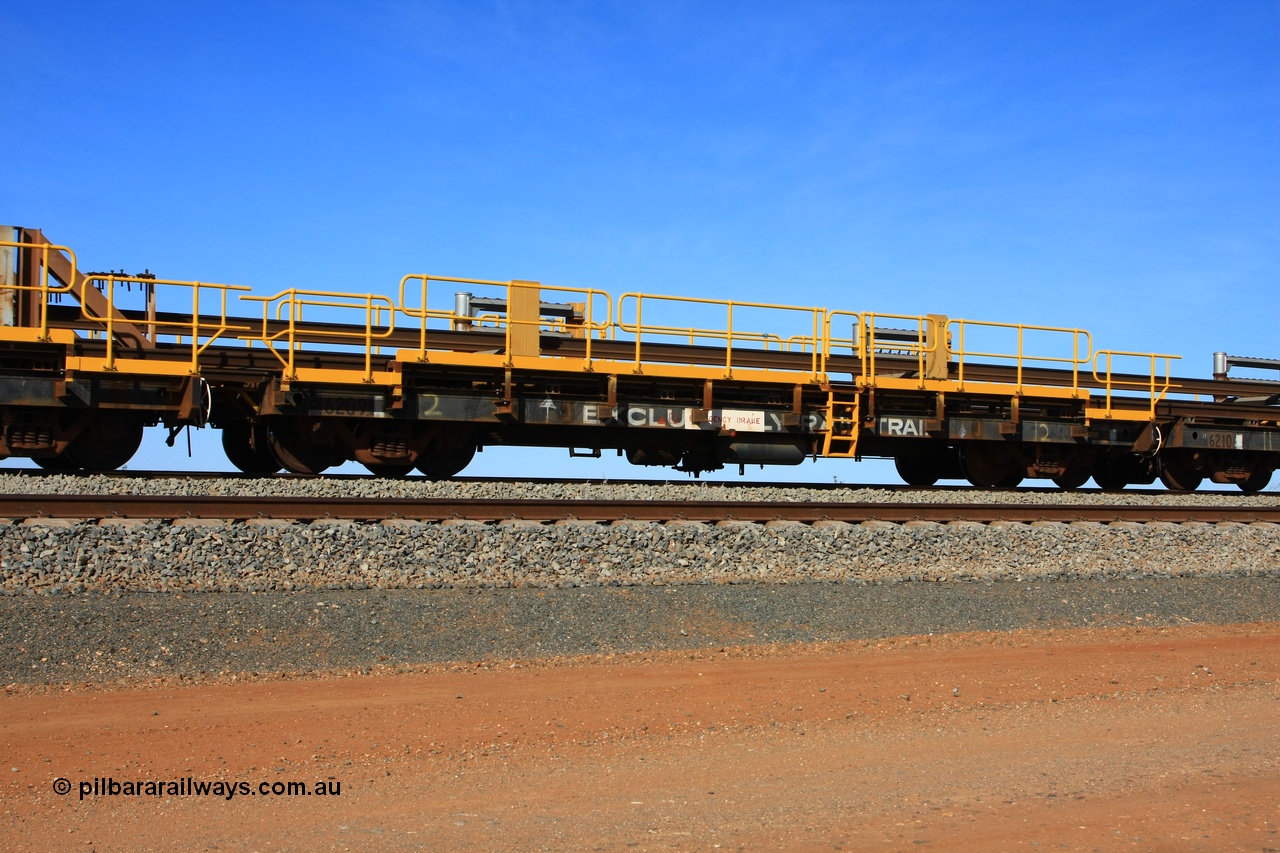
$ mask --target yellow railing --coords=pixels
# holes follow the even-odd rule
[[[1101,350],[1094,354],[1092,361],[1093,378],[1104,388],[1105,396],[1104,417],[1110,418],[1118,415],[1134,413],[1132,409],[1117,409],[1113,407],[1113,389],[1127,389],[1146,392],[1150,404],[1146,414],[1148,418],[1154,418],[1158,403],[1166,397],[1172,385],[1171,380],[1172,361],[1182,359],[1177,355],[1109,350]],[[1113,358],[1140,359],[1149,365],[1149,375],[1141,380],[1127,380],[1116,377],[1113,371]],[[1158,379],[1158,360],[1164,361],[1164,379]],[[1103,376],[1099,376],[1099,362],[1105,358]]]
[[[725,378],[732,378],[734,343],[763,342],[763,349],[768,349],[770,343],[775,343],[781,351],[786,345],[781,336],[773,333],[734,330],[734,309],[759,309],[768,311],[807,314],[812,317],[813,341],[819,340],[823,330],[824,309],[730,300],[721,300],[645,294],[630,292],[621,295],[618,299],[616,327],[619,332],[634,335],[634,368],[637,373],[642,371],[642,343],[646,334],[652,337],[673,337],[688,338],[692,344],[696,340],[723,340],[725,345]],[[646,325],[642,319],[645,300],[652,302],[717,306],[725,309],[726,319],[724,329],[711,329],[650,324]],[[820,381],[821,347],[805,348],[812,354],[809,375],[812,381]],[[625,307],[629,301],[634,302],[634,320],[629,323],[625,317]]]
[[[249,327],[229,325],[227,312],[228,292],[248,292],[250,287],[204,282],[107,275],[92,275],[84,280],[84,287],[89,287],[101,282],[107,308],[105,316],[96,316],[87,304],[81,304],[82,315],[87,319],[105,325],[106,358],[103,369],[116,370],[116,324],[122,320],[133,325],[133,321],[116,317],[116,286],[139,284],[146,293],[156,294],[156,288],[185,288],[191,291],[190,321],[175,322],[159,320],[151,310],[143,322],[148,329],[147,336],[154,344],[159,334],[173,335],[179,345],[188,334],[191,338],[190,374],[200,373],[199,357],[209,346],[229,331],[247,332]],[[201,323],[201,293],[212,291],[217,302],[217,323]],[[155,303],[148,300],[153,308]]]
[[[518,328],[536,327],[538,331],[546,330],[560,333],[581,334],[584,342],[583,370],[592,370],[594,356],[592,339],[607,339],[613,335],[613,301],[611,295],[601,290],[548,285],[532,282],[500,281],[420,274],[403,276],[399,284],[397,310],[419,320],[419,345],[417,356],[419,361],[427,361],[427,342],[428,320],[446,321],[451,329],[461,324],[482,325],[487,323],[504,332],[503,364],[511,367],[514,357],[512,334]],[[497,288],[502,291],[509,307],[508,314],[460,315],[451,310],[428,308],[429,284],[433,282],[472,285]],[[514,318],[510,316],[513,287],[537,288],[539,303],[542,293],[547,291],[581,297],[583,312],[581,323],[571,323],[564,318],[539,316],[528,318]],[[419,284],[417,305],[408,304],[407,287],[412,281]],[[604,300],[603,309],[597,308],[597,300]]]
[[[612,336],[613,332],[612,322],[613,304],[612,296],[604,291],[588,288],[576,288],[538,284],[538,290],[575,295],[583,297],[583,319],[579,327],[582,331],[584,343],[583,370],[589,371],[593,369],[593,335],[602,340]],[[544,330],[566,332],[572,329],[564,318],[545,318],[540,315],[529,319],[514,319],[509,314],[498,321],[504,327],[506,340],[505,349],[506,363],[509,367],[513,362],[512,336],[517,327],[531,327],[537,332]],[[595,305],[597,298],[604,299],[604,319],[600,320]],[[508,300],[512,296],[508,285]]]
[[[53,294],[65,294],[73,291],[77,261],[74,251],[68,247],[54,244],[11,241],[0,241],[0,248],[11,248],[17,250],[37,250],[41,252],[40,272],[40,283],[36,285],[4,284],[0,290],[41,293],[38,340],[45,341],[50,339],[48,324],[48,314],[49,296]],[[51,276],[49,259],[52,253],[65,253],[68,259],[71,272],[69,280],[62,285],[50,285]]]
[[[861,332],[863,321],[863,314],[859,312],[829,309],[824,311],[821,336],[813,342],[819,353],[819,377],[822,382],[827,382],[828,364],[835,348],[848,348],[850,355],[861,357],[860,342],[863,336]],[[832,320],[839,317],[847,318],[853,331],[852,337],[845,338],[835,335],[832,330]]]
[[[1072,376],[1072,391],[1079,391],[1079,368],[1089,362],[1093,355],[1091,334],[1086,331],[1078,329],[1021,324],[1011,324],[986,321],[959,320],[949,320],[948,329],[955,329],[953,353],[958,359],[958,382],[963,389],[966,358],[981,358],[1014,362],[1016,374],[1015,386],[1020,394],[1024,384],[1024,370],[1027,364],[1067,364]],[[991,352],[966,349],[966,330],[975,327],[986,329],[1007,329],[1016,333],[1016,344],[1013,351],[999,351]],[[1026,332],[1044,333],[1069,336],[1071,340],[1072,353],[1071,357],[1028,354],[1025,347]],[[1085,353],[1081,353],[1081,343],[1085,344]]]
[[[876,365],[877,353],[881,350],[892,350],[914,356],[917,362],[917,376],[920,383],[924,381],[928,356],[939,350],[940,336],[934,335],[935,340],[929,341],[928,329],[930,325],[929,317],[921,315],[880,314],[868,312],[859,315],[857,340],[856,344],[861,363],[862,377],[865,383],[874,386],[877,373]],[[879,320],[914,323],[916,334],[915,340],[904,340],[897,338],[880,338],[877,334],[877,324]],[[892,331],[904,331],[895,327]]]
[[[242,295],[241,300],[262,303],[263,309],[261,333],[257,337],[285,367],[285,380],[297,379],[296,354],[299,350],[298,327],[303,321],[304,309],[348,311],[364,311],[363,331],[353,331],[328,327],[307,327],[308,339],[326,339],[341,345],[364,345],[364,369],[362,381],[373,382],[373,359],[377,342],[390,337],[395,329],[396,305],[387,297],[375,294],[354,294],[293,288],[267,297]],[[270,331],[271,307],[275,304],[275,322],[288,322],[286,327],[274,333]],[[286,356],[281,356],[276,343],[282,340],[286,341]]]
[[[861,384],[874,388],[878,380],[877,355],[892,349],[900,366],[903,354],[914,361],[920,388],[926,388],[926,373],[949,361],[955,365],[954,387],[963,392],[967,373],[976,363],[1005,362],[1013,366],[1011,388],[1013,394],[1024,394],[1028,369],[1038,364],[1068,370],[1072,395],[1079,393],[1081,368],[1090,364],[1093,382],[1105,392],[1104,417],[1130,417],[1144,410],[1114,403],[1125,391],[1148,398],[1143,417],[1154,418],[1157,405],[1170,393],[1173,355],[1094,349],[1090,333],[1080,329],[957,319],[941,323],[931,316],[879,314],[743,301],[629,293],[614,298],[597,289],[417,274],[402,277],[397,300],[375,294],[355,294],[294,288],[269,296],[248,296],[246,286],[97,274],[77,283],[76,258],[71,248],[44,243],[0,241],[0,248],[39,251],[39,284],[0,284],[0,290],[39,292],[38,340],[50,340],[49,298],[100,283],[107,304],[103,317],[81,302],[82,317],[106,328],[106,370],[114,369],[120,357],[116,340],[119,324],[140,322],[118,314],[116,291],[121,284],[191,291],[191,312],[183,321],[158,321],[152,301],[141,324],[148,338],[171,334],[180,345],[190,336],[189,372],[199,373],[201,356],[216,342],[233,338],[263,343],[283,366],[286,380],[295,379],[302,338],[364,349],[363,382],[373,382],[376,349],[395,332],[398,312],[419,322],[418,360],[427,361],[429,323],[488,325],[503,332],[504,352],[495,362],[510,367],[514,364],[513,331],[529,327],[574,335],[585,341],[581,369],[591,371],[600,363],[592,341],[634,339],[631,371],[645,372],[644,343],[675,338],[694,346],[699,340],[724,343],[723,377],[730,379],[743,360],[734,353],[776,350],[809,355],[808,370],[798,367],[780,369],[824,385],[832,355],[846,350],[860,360]],[[527,312],[525,316],[496,313],[463,317],[450,310],[428,308],[428,289],[431,281],[496,288],[507,297],[509,309],[517,286],[536,290],[539,301],[544,292],[570,294],[582,302],[581,316],[568,319]],[[643,314],[657,304],[724,311],[721,329],[647,322]],[[779,334],[739,328],[743,314],[758,310],[812,324],[812,334],[804,332],[785,338]],[[262,329],[233,324],[227,313],[228,293],[241,293],[242,300],[262,303]],[[1028,339],[1047,335],[1064,341],[1069,353],[1047,355],[1028,351]],[[1011,337],[1008,347],[970,348],[977,331],[1006,330]],[[355,312],[363,313],[363,323],[316,324],[316,312]],[[1115,360],[1142,360],[1146,373],[1135,371],[1127,378],[1114,372]],[[56,252],[66,256],[56,263],[69,265],[71,280],[60,284],[49,268]],[[887,336],[885,323],[907,323],[906,335]],[[854,337],[838,336],[832,327],[846,317]],[[271,331],[272,319],[284,327]],[[212,301],[217,308],[200,313]]]

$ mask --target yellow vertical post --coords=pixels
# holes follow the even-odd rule
[[[1151,415],[1154,419],[1156,412],[1156,405],[1158,400],[1163,397],[1167,387],[1158,392],[1156,391],[1157,383],[1156,375],[1158,355],[1153,354],[1151,359],[1152,363],[1151,402]],[[1166,359],[1166,376],[1167,378],[1169,365]]]
[[[288,293],[290,318],[289,322],[288,343],[288,372],[290,381],[297,378],[295,366],[295,343],[296,325],[300,317],[300,305],[297,299],[297,289],[291,289]]]
[[[50,248],[46,245],[42,251],[42,268],[40,290],[41,307],[40,312],[40,340],[50,340],[47,315],[48,309],[48,289],[49,267],[48,259]]]
[[[946,380],[948,376],[949,352],[946,339],[949,320],[946,315],[936,314],[930,314],[925,316],[927,321],[927,356],[925,361],[924,374],[927,378],[937,380]]]
[[[193,375],[199,372],[198,364],[199,342],[199,305],[200,285],[198,281],[193,283],[192,308],[192,354],[190,371]],[[155,336],[154,327],[152,327],[152,342],[155,343]]]
[[[635,364],[634,373],[641,373],[641,348],[642,326],[642,294],[636,294],[636,317],[635,334],[636,338],[635,343]],[[621,302],[619,302],[619,317],[621,322]]]
[[[816,382],[818,379],[818,365],[819,361],[818,350],[818,343],[820,331],[819,309],[814,308],[813,311],[813,351],[811,357],[811,380]]]
[[[419,361],[426,361],[427,304],[428,290],[428,276],[424,275],[422,277],[421,313],[420,336],[420,346],[418,356]],[[455,328],[455,322],[450,321],[450,329]]]
[[[876,373],[875,358],[875,314],[869,314],[862,343],[864,354],[863,364],[868,384],[874,385]]]
[[[728,304],[726,339],[726,369],[725,378],[732,378],[733,325],[733,303],[731,300]]]
[[[509,285],[507,313],[508,329],[508,364],[512,357],[540,357],[541,306],[541,288],[539,282],[514,280]]]
[[[1024,327],[1019,324],[1017,338],[1018,342],[1017,357],[1017,393],[1022,394],[1023,376],[1024,335]]]
[[[365,351],[365,371],[363,379],[366,382],[372,382],[372,344],[373,308],[373,296],[370,294],[366,294]]]
[[[592,340],[593,308],[595,293],[593,290],[587,293],[586,302],[583,308],[583,319],[585,326],[582,332],[585,345],[585,357],[584,370],[588,371],[592,370]]]
[[[114,369],[114,341],[115,337],[113,332],[114,308],[114,276],[108,276],[107,281],[107,287],[106,336],[106,370]],[[88,287],[87,279],[84,287]],[[47,302],[47,295],[44,300]]]
[[[1080,332],[1076,330],[1073,337],[1072,391],[1077,394],[1079,390],[1079,365],[1080,361],[1079,356]]]
[[[1112,385],[1112,372],[1111,353],[1108,351],[1106,355],[1106,373],[1107,377],[1106,384],[1106,405],[1107,417],[1111,417]]]

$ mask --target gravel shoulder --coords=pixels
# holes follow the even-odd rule
[[[0,598],[0,683],[16,686],[97,684],[128,685],[155,679],[194,681],[320,673],[359,674],[463,661],[527,660],[658,651],[700,651],[725,647],[748,648],[975,631],[1280,622],[1280,580],[1243,578],[1148,578],[1078,581],[858,584],[730,585],[568,589],[412,590],[336,590],[308,592],[30,596]]]
[[[1118,579],[1142,577],[1280,577],[1280,525],[1265,523],[1000,523],[867,522],[767,523],[614,522],[500,523],[217,521],[80,522],[32,519],[20,524],[0,524],[0,595],[72,595],[90,592],[240,592],[345,589],[438,589],[618,587],[715,584],[796,584],[838,581],[856,582],[1057,579]]]
[[[759,648],[747,654],[730,647],[536,663],[508,660],[364,677],[184,685],[162,678],[128,691],[8,691],[0,695],[0,721],[9,769],[0,792],[0,837],[11,850],[318,849],[607,850],[910,849],[954,850],[1087,849],[1269,850],[1280,846],[1280,729],[1280,625],[1126,627],[957,634]],[[94,781],[195,780],[245,786],[234,796],[93,794]],[[288,782],[326,786],[326,796],[272,796]],[[72,786],[66,795],[52,788],[59,777]]]

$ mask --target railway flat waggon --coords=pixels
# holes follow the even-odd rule
[[[572,455],[616,452],[632,463],[698,473],[733,465],[793,465],[814,458],[889,457],[909,485],[963,478],[978,487],[1011,487],[1030,477],[1074,489],[1093,479],[1104,490],[1160,481],[1171,490],[1192,491],[1207,479],[1256,493],[1280,465],[1280,381],[1232,377],[1232,367],[1280,371],[1280,362],[1215,353],[1212,379],[1178,376],[1176,355],[1103,348],[1081,329],[637,293],[416,274],[405,275],[390,294],[288,289],[262,296],[244,286],[83,269],[71,248],[53,244],[37,229],[0,230],[0,456],[27,457],[47,469],[111,470],[128,462],[149,425],[167,428],[170,444],[183,428],[219,428],[229,461],[244,472],[317,474],[352,459],[381,476],[454,477],[487,445],[567,447]]]

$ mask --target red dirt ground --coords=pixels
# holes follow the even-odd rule
[[[219,849],[681,850],[1052,849],[1280,850],[1280,626],[1268,624],[953,635],[830,645],[422,668],[412,672],[190,685],[151,683],[127,689],[7,690],[0,698],[4,753],[0,791],[0,841],[6,849],[60,850]],[[78,785],[96,777],[125,781],[186,779],[267,782],[341,783],[339,796],[78,796]],[[73,783],[67,796],[51,790],[59,776]]]

